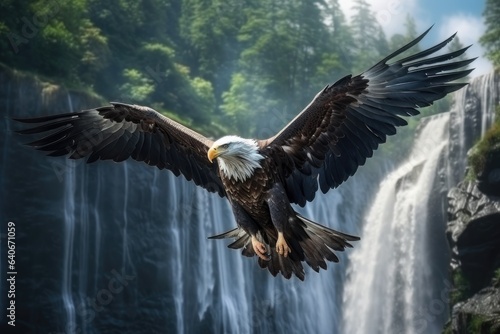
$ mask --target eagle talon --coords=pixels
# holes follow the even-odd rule
[[[285,240],[284,236],[282,232],[279,232],[278,235],[278,239],[276,243],[276,249],[277,253],[285,257],[287,257],[290,252],[291,254],[291,250]]]
[[[254,236],[252,236],[251,240],[254,251],[262,260],[269,261],[270,259],[267,253],[267,250],[265,245],[261,242]]]

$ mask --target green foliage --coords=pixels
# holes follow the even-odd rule
[[[126,83],[123,84],[120,89],[122,93],[126,96],[130,97],[131,101],[135,101],[138,103],[147,103],[150,95],[154,90],[154,86],[153,81],[145,76],[139,71],[135,69],[125,69],[123,75],[126,79]]]
[[[231,126],[246,134],[260,136],[271,135],[299,112],[319,90],[334,79],[350,71],[348,61],[352,60],[345,48],[350,42],[346,23],[336,1],[332,1],[327,5],[320,1],[279,1],[258,3],[249,6],[244,10],[246,19],[237,36],[241,51],[237,66],[231,78],[230,88],[222,94],[221,111],[228,116]]]
[[[225,73],[224,66],[233,66],[237,60],[239,55],[239,49],[237,46],[236,40],[239,28],[244,22],[244,14],[241,9],[244,5],[243,1],[233,0],[201,1],[192,0],[190,1],[182,1],[182,15],[180,19],[180,34],[185,40],[190,50],[188,56],[191,63],[195,64],[194,73],[208,80],[215,81],[221,76],[225,77],[230,73]],[[230,48],[231,44],[237,48]]]
[[[479,176],[485,168],[490,155],[494,150],[500,150],[500,120],[498,117],[497,120],[494,124],[484,135],[472,149],[468,157],[468,161],[470,168],[469,174],[468,178],[476,179],[478,174]],[[499,108],[497,107],[497,113]]]
[[[262,132],[258,131],[262,127],[267,128],[268,124],[257,124],[257,119],[256,115],[264,116],[263,121],[268,123],[270,114],[280,106],[277,100],[269,98],[265,90],[265,83],[261,82],[253,78],[241,73],[236,73],[233,77],[231,83],[231,89],[223,94],[223,104],[221,108],[227,118],[226,122],[233,131],[248,137],[256,134],[260,137],[265,137]],[[270,131],[265,135],[272,135]]]
[[[468,299],[471,295],[470,290],[470,284],[469,282],[462,272],[460,268],[458,268],[453,271],[452,276],[453,284],[454,288],[451,292],[450,297],[450,305],[454,305],[461,301]]]
[[[500,287],[500,268],[499,268],[494,271],[492,282],[493,286]]]
[[[485,19],[486,26],[486,30],[480,40],[481,44],[485,47],[486,51],[486,55],[493,64],[496,69],[500,68],[500,3],[496,0],[487,0],[485,8],[483,15]]]
[[[354,0],[355,15],[349,24],[337,0],[277,0],[273,1],[235,0],[112,0],[105,2],[94,0],[71,0],[64,2],[49,0],[16,1],[0,0],[3,9],[0,15],[0,61],[9,66],[35,72],[43,77],[56,80],[72,87],[94,91],[110,100],[146,104],[171,114],[176,113],[187,124],[213,133],[235,132],[245,136],[269,137],[275,133],[305,107],[320,89],[345,75],[366,70],[385,55],[418,35],[413,19],[407,16],[406,33],[387,39],[366,0]],[[398,145],[389,143],[384,154],[402,155],[410,145],[416,122],[410,119],[410,127],[400,132],[409,138],[399,137]]]
[[[110,51],[107,42],[107,37],[102,35],[100,29],[93,25],[90,20],[85,19],[80,29],[81,42],[83,51],[81,57],[81,61],[79,75],[83,82],[91,84],[96,78],[101,70],[105,69],[110,57]]]
[[[443,328],[442,334],[453,334],[452,325],[451,326],[451,321],[449,320],[445,325],[444,330]]]
[[[3,1],[2,5],[8,8],[8,12],[2,11],[0,18],[0,28],[2,35],[0,56],[3,62],[15,67],[33,71],[67,82],[88,85],[96,78],[92,75],[101,68],[105,60],[107,45],[106,37],[102,36],[99,29],[87,18],[87,11],[88,3],[84,0],[76,0],[67,2],[51,1],[17,1]],[[96,60],[96,53],[100,53],[100,59]]]
[[[489,330],[491,334],[498,334],[500,331],[500,312],[496,311],[494,315],[492,315],[487,319],[489,328],[487,329]]]
[[[489,325],[487,320],[484,315],[476,314],[470,314],[469,316],[467,328],[468,332],[473,333],[491,333],[488,329]]]
[[[204,79],[199,77],[195,77],[195,78],[191,80],[191,85],[196,93],[199,97],[204,107],[209,112],[214,112],[216,105],[213,87],[211,83]]]

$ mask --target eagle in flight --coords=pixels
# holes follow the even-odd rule
[[[473,70],[463,69],[475,59],[452,60],[464,54],[467,48],[442,54],[434,55],[451,41],[454,35],[433,47],[401,59],[396,58],[420,41],[430,29],[416,39],[388,56],[360,75],[349,75],[326,87],[315,96],[311,103],[275,136],[267,139],[247,139],[232,135],[214,141],[170,119],[148,107],[118,103],[79,112],[16,120],[34,125],[18,132],[22,134],[46,134],[42,138],[27,144],[52,156],[69,155],[70,159],[87,158],[87,163],[109,159],[118,162],[131,158],[183,176],[197,185],[228,199],[238,227],[211,238],[235,238],[228,247],[242,250],[242,255],[250,257],[256,255],[260,267],[265,268],[275,277],[279,272],[287,279],[294,274],[303,281],[305,273],[301,262],[305,261],[313,270],[326,269],[326,261],[339,262],[334,251],[342,251],[358,238],[315,223],[293,210],[292,203],[302,206],[313,200],[318,188],[324,193],[346,181],[388,136],[396,134],[396,127],[408,124],[401,116],[413,116],[419,113],[416,108],[425,107],[467,84],[454,81],[468,75]]]

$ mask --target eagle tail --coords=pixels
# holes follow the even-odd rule
[[[345,248],[353,246],[348,241],[356,241],[361,238],[340,232],[319,224],[297,213],[296,214],[297,219],[291,220],[289,233],[288,234],[288,239],[292,240],[299,245],[303,252],[304,261],[312,268],[318,272],[319,268],[326,269],[326,264],[325,260],[333,262],[339,262],[339,259],[333,251],[344,251]],[[287,241],[287,236],[285,233],[285,238]]]
[[[271,259],[267,261],[259,258],[258,262],[261,268],[267,268],[274,277],[280,272],[288,280],[293,274],[303,281],[305,277],[305,272],[301,263],[305,261],[314,271],[319,272],[320,268],[327,269],[326,261],[339,262],[339,258],[335,255],[334,251],[342,251],[348,247],[353,247],[348,241],[356,241],[361,238],[334,230],[314,222],[295,212],[295,218],[290,220],[290,223],[284,232],[285,239],[291,249],[291,253],[286,257],[279,255],[276,250],[277,233],[273,226],[257,233],[257,239],[265,244]],[[236,249],[242,248],[242,255],[250,257],[255,255],[251,242],[251,236],[240,227],[228,231],[208,238],[212,239],[235,238],[234,242],[228,245],[229,248]]]
[[[251,246],[251,235],[249,234],[240,227],[237,227],[233,229],[217,235],[211,236],[207,239],[216,239],[233,238],[236,240],[227,246],[230,248],[235,249],[243,248],[242,255],[249,257],[255,256],[255,252]],[[258,239],[263,239],[259,231]]]

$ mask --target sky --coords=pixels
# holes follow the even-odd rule
[[[480,57],[472,64],[475,69],[471,75],[473,77],[484,74],[492,70],[492,65],[484,56],[484,50],[479,43],[479,39],[485,31],[484,19],[482,15],[485,5],[485,0],[368,0],[377,19],[388,37],[396,33],[405,33],[406,14],[410,14],[415,20],[418,31],[422,32],[434,24],[432,30],[420,44],[424,47],[428,47],[440,42],[456,32],[464,46],[472,44],[471,48],[466,52],[469,57]],[[339,0],[343,10],[349,18],[352,13],[353,0]]]

